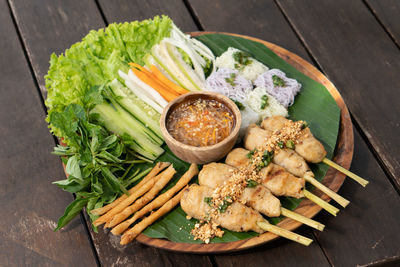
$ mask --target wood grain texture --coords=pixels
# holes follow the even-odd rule
[[[398,46],[400,47],[400,2],[396,0],[365,0],[366,4],[370,7],[372,11],[380,22],[382,23],[386,30],[391,36]]]
[[[56,1],[51,0],[26,2],[17,0],[12,0],[10,4],[27,50],[29,59],[33,67],[34,73],[40,85],[42,94],[45,98],[45,92],[43,75],[47,73],[49,57],[52,52],[60,53],[87,34],[92,29],[97,29],[105,26],[95,2],[90,0]],[[20,104],[26,109],[21,109],[19,117],[15,114],[8,114],[5,108],[0,115],[8,119],[12,118],[13,123],[17,120],[33,106],[35,111],[40,113],[33,113],[21,122],[26,123],[30,118],[32,123],[27,123],[25,128],[20,125],[19,132],[9,133],[15,135],[6,149],[10,149],[13,143],[17,143],[17,139],[26,138],[31,141],[35,140],[33,147],[38,151],[36,156],[40,158],[40,162],[30,159],[35,166],[32,170],[38,172],[33,176],[47,180],[41,182],[37,190],[44,194],[49,187],[56,212],[52,209],[43,209],[47,206],[42,202],[33,205],[42,212],[46,212],[51,217],[53,222],[61,215],[68,202],[64,199],[72,200],[72,195],[63,192],[55,186],[51,185],[51,181],[58,180],[63,177],[62,168],[59,168],[60,162],[56,157],[50,155],[54,142],[51,138],[44,120],[45,113],[41,108],[39,99],[33,104],[19,102],[15,99],[8,99],[2,96],[0,100],[5,101],[16,109]],[[113,246],[112,240],[109,240],[109,236],[101,233],[97,234],[90,230],[91,235],[101,264],[105,266],[139,265],[148,266],[158,265],[176,266],[186,266],[195,262],[200,266],[207,266],[211,265],[209,258],[205,256],[192,257],[188,256],[183,256],[152,248],[142,249],[142,245],[136,244],[130,245],[128,249]],[[42,239],[36,239],[39,244],[65,260],[69,256],[73,263],[85,265],[96,265],[91,252],[91,247],[89,243],[85,244],[79,240],[82,236],[73,233],[76,228],[80,229],[79,220],[62,231],[53,234],[52,229],[42,233]],[[46,145],[38,141],[32,136],[24,136],[22,132],[30,126],[33,128],[42,125],[40,136],[45,136],[50,143]],[[43,239],[57,235],[57,242],[64,242],[67,247],[65,252],[60,252],[60,247],[51,246]],[[26,191],[34,186],[29,184],[19,184],[18,188],[22,194],[29,195]],[[31,85],[19,85],[18,90],[34,89],[33,80]],[[22,152],[24,143],[20,144],[18,151],[10,150],[10,153]],[[19,202],[23,203],[28,200],[19,198],[14,200],[17,206]],[[22,154],[15,164],[24,164]],[[93,262],[86,264],[85,257],[92,257]],[[26,171],[20,177],[28,177],[30,172]],[[3,66],[15,59],[9,57]],[[9,186],[17,182],[12,180],[5,184]],[[6,179],[9,172],[5,172],[1,178]],[[48,168],[57,170],[57,175],[51,172]],[[35,200],[40,197],[39,192],[33,196]],[[73,255],[67,253],[75,250],[79,252]],[[81,234],[87,239],[89,237],[82,230]],[[18,166],[18,170],[23,171],[25,167]],[[27,239],[24,244],[34,241]],[[87,218],[88,227],[91,228],[90,222]],[[5,29],[3,33],[6,37],[7,32]],[[18,97],[16,89],[14,97]],[[29,213],[25,216],[35,216]],[[22,48],[16,50],[22,52]],[[17,79],[15,75],[10,77]],[[37,133],[31,130],[31,134]],[[77,240],[74,244],[71,240]],[[7,125],[0,125],[1,128]],[[8,88],[12,88],[12,83]],[[13,26],[9,25],[10,30]]]
[[[273,0],[250,0],[246,1],[230,0],[188,0],[189,3],[205,31],[230,32],[254,37],[274,43],[296,54],[310,62],[311,60],[303,46],[299,43],[297,38]]]
[[[120,244],[120,237],[112,235],[109,231],[104,230],[103,227],[99,227],[98,233],[94,233],[91,228],[90,230],[94,239],[94,243],[96,248],[101,265],[106,266],[175,266],[197,266],[201,267],[206,266],[212,266],[210,259],[206,256],[169,252],[165,250],[160,250],[154,247],[144,245],[136,241],[124,246]],[[90,221],[90,219],[87,215],[85,220]]]
[[[279,56],[309,77],[324,85],[328,90],[336,101],[341,111],[341,121],[334,161],[345,168],[349,168],[351,163],[353,152],[353,131],[350,116],[341,96],[334,86],[325,76],[309,63],[298,56],[274,44],[255,38],[234,34],[230,34],[249,39],[263,44],[272,50]],[[200,244],[175,243],[162,239],[155,239],[149,238],[142,234],[137,238],[138,241],[152,246],[169,250],[200,253],[216,253],[236,251],[246,249],[266,243],[277,238],[277,236],[271,233],[265,233],[249,239],[226,243]],[[337,192],[344,181],[344,175],[340,173],[329,170],[322,183],[332,190]],[[304,200],[295,211],[300,214],[309,218],[314,217],[321,209],[319,206],[309,200]],[[294,230],[301,226],[299,222],[286,218],[277,225],[288,230]],[[317,190],[313,193],[328,201],[329,197]],[[196,32],[191,35],[196,36],[214,32]]]
[[[64,175],[58,158],[50,154],[54,145],[54,141],[48,131],[38,91],[33,80],[5,0],[0,0],[0,48],[1,52],[0,63],[0,127],[0,209],[2,213],[0,221],[0,266],[52,266],[59,265],[70,266],[81,265],[92,266],[96,264],[87,233],[79,216],[72,223],[62,231],[57,232],[53,231],[57,224],[57,218],[63,214],[65,206],[74,199],[70,194],[64,193],[50,182],[63,179]]]
[[[324,222],[326,226],[324,232],[316,234],[319,243],[324,249],[325,253],[333,265],[340,266],[345,266],[368,265],[378,261],[383,261],[400,255],[400,212],[400,197],[387,178],[372,154],[359,134],[355,131],[355,151],[351,171],[369,179],[370,183],[364,188],[355,182],[348,179],[343,185],[340,190],[340,194],[348,197],[351,201],[350,205],[344,210],[340,212],[337,217],[333,217],[321,212],[315,219]]]
[[[148,0],[144,1],[134,0],[116,0],[112,1],[104,0],[99,0],[100,5],[108,22],[110,23],[115,22],[123,22],[128,21],[149,19],[155,16],[164,14],[169,16],[180,29],[187,32],[198,30],[194,22],[183,1],[179,0],[170,0],[166,1],[160,0]]]
[[[398,155],[399,151],[400,137],[398,133],[400,129],[400,104],[400,95],[398,91],[400,87],[399,71],[400,67],[400,54],[398,48],[382,28],[368,9],[361,1],[320,1],[317,6],[311,1],[278,0],[279,4],[315,59],[329,78],[340,90],[352,114],[384,164],[393,177],[396,184],[400,189],[400,159]]]
[[[57,0],[25,1],[21,0],[10,0],[10,4],[30,60],[36,78],[40,87],[41,92],[45,99],[46,93],[44,77],[48,72],[50,55],[54,52],[58,55],[75,43],[79,41],[92,29],[97,29],[105,26],[103,21],[94,1],[88,0],[73,0],[69,1]]]

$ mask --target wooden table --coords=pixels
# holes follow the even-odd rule
[[[12,0],[0,0],[0,209],[2,213],[0,223],[0,266],[16,265],[51,266],[55,265],[84,266],[102,265],[107,266],[131,265],[140,266],[166,265],[171,266],[329,266],[371,266],[400,264],[400,148],[400,2],[395,0],[312,1],[308,0],[247,1],[199,0],[171,1],[105,0],[38,0],[34,1]],[[44,119],[46,111],[43,103],[46,96],[43,77],[49,66],[49,57],[52,52],[60,53],[87,34],[89,30],[105,27],[108,23],[146,19],[157,14],[168,14],[182,30],[186,32],[204,30],[230,32],[254,36],[280,45],[306,59],[326,74],[339,90],[349,108],[354,125],[355,151],[351,170],[371,181],[365,189],[348,179],[340,190],[340,194],[351,200],[351,204],[334,217],[323,211],[315,218],[326,225],[326,230],[321,233],[302,226],[298,232],[316,240],[309,248],[281,239],[251,250],[223,255],[194,255],[173,253],[145,246],[135,242],[125,247],[118,246],[118,240],[100,230],[99,234],[92,233],[86,217],[82,215],[61,231],[53,232],[58,218],[72,198],[70,194],[63,192],[50,182],[64,178],[62,167],[58,158],[50,154],[56,141],[49,133]]]

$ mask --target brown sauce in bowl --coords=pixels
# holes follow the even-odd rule
[[[176,106],[168,116],[166,124],[167,129],[173,138],[182,143],[197,147],[203,147],[217,144],[229,136],[235,125],[235,121],[234,116],[229,108],[224,104],[212,99],[200,99],[202,98],[185,101]]]

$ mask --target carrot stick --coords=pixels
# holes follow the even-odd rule
[[[164,82],[159,79],[156,75],[142,66],[136,63],[131,62],[131,63],[128,64],[133,67],[138,69],[143,72],[148,76],[157,82],[158,84],[166,89],[172,93],[176,95],[184,94],[183,93],[180,93],[170,86]],[[177,85],[164,76],[162,77],[164,77],[166,81],[168,81],[174,85],[177,86]],[[184,93],[185,93],[190,92],[182,88],[181,89],[180,91],[184,90]],[[162,75],[163,75],[158,69],[154,66],[158,72]]]
[[[146,75],[146,73],[135,68],[131,68],[132,72],[141,80],[145,83],[147,84],[158,92],[160,93],[160,94],[165,100],[170,101],[171,101],[179,95],[176,94],[171,92],[166,88],[160,84],[153,78],[150,76]]]
[[[151,65],[150,68],[150,70],[154,76],[156,76],[158,80],[164,84],[166,86],[170,88],[179,94],[184,94],[189,92],[189,91],[176,84],[165,76],[155,65]]]
[[[143,72],[147,75],[153,78],[156,78],[156,76],[154,75],[148,70],[142,66],[136,63],[131,62],[130,64],[129,62],[129,65],[138,69]]]

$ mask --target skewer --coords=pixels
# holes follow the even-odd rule
[[[276,217],[282,215],[321,231],[324,229],[324,225],[316,221],[286,209],[282,207],[279,199],[264,185],[260,184],[253,188],[245,188],[242,193],[241,198],[245,205],[253,208],[268,217]],[[208,165],[205,165],[199,175],[199,185],[206,186],[214,189],[219,186],[224,186],[226,182],[232,179],[232,175],[231,168],[236,168],[225,164],[212,164]],[[215,178],[208,170],[212,170],[219,173],[218,179],[213,179]],[[272,209],[266,207],[274,207]]]
[[[323,158],[322,162],[339,171],[343,173],[349,177],[356,181],[364,187],[370,182],[353,173],[347,170],[341,166],[332,161],[327,158]]]
[[[232,150],[228,155],[225,162],[229,165],[239,168],[242,167],[247,166],[250,160],[247,156],[249,151],[243,148],[239,148]],[[326,210],[330,213],[335,216],[339,210],[322,199],[312,194],[311,192],[307,191],[307,193],[303,195],[318,205],[322,208]],[[274,194],[274,190],[272,190],[268,186],[268,184],[262,184],[266,187],[272,191],[270,192]],[[293,196],[291,197],[299,198],[300,196],[291,195]],[[276,179],[275,175],[272,179]],[[299,178],[297,179],[302,179],[303,181],[303,178]],[[285,172],[287,171],[285,168]]]
[[[336,216],[339,211],[339,209],[332,205],[315,195],[308,191],[309,190],[304,189],[303,192],[304,196],[310,200],[315,203],[328,212],[333,215]]]
[[[345,169],[341,166],[332,161],[325,157],[326,156],[326,152],[321,142],[314,137],[309,129],[307,129],[308,133],[301,138],[306,138],[308,141],[306,147],[302,147],[302,149],[298,149],[297,145],[295,149],[297,153],[302,156],[305,160],[309,162],[316,163],[322,162],[345,174],[359,183],[364,187],[370,182],[349,171]],[[268,129],[268,131],[272,131],[279,130],[284,126],[285,122],[291,121],[281,116],[275,116],[264,120],[262,124],[264,129]],[[311,150],[315,150],[313,156],[308,155],[308,150],[304,150],[312,144]]]
[[[308,173],[305,173],[303,177],[304,177],[305,180],[309,182],[316,187],[326,194],[334,200],[343,207],[345,207],[351,202],[349,201],[333,191],[321,183],[313,177]]]
[[[238,231],[247,231],[252,230],[262,234],[259,228],[264,231],[267,231],[282,237],[286,238],[304,245],[308,246],[313,240],[290,231],[271,224],[263,218],[259,212],[238,202],[234,202],[228,206],[226,212],[220,213],[217,217],[212,217],[213,222],[229,230]],[[194,184],[186,190],[181,199],[181,206],[184,212],[189,216],[200,220],[204,220],[206,215],[211,211],[211,207],[203,201],[204,198],[213,194],[213,189],[206,186],[201,186]],[[240,227],[236,224],[241,222],[245,222],[245,224]]]
[[[298,221],[311,227],[320,231],[323,231],[325,226],[325,225],[320,223],[316,221],[301,215],[297,213],[282,207],[281,208],[281,215],[285,216],[294,220]]]
[[[261,221],[263,222],[257,222],[257,225],[262,229],[269,232],[273,233],[277,235],[291,240],[299,243],[303,245],[308,246],[312,243],[313,240],[282,228],[276,226],[271,224],[266,221]]]

